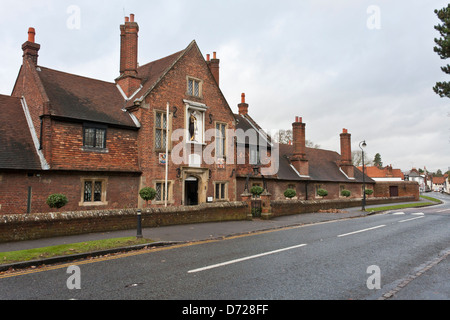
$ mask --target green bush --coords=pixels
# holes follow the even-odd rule
[[[250,190],[250,191],[254,196],[258,196],[262,194],[264,191],[264,189],[260,186],[253,186]]]
[[[290,199],[295,197],[296,195],[296,191],[292,189],[287,189],[284,193],[284,195],[285,197]]]
[[[324,189],[319,189],[317,192],[319,196],[324,197],[326,197],[328,195],[328,191]]]
[[[351,193],[349,190],[342,190],[341,192],[341,196],[348,197],[346,198],[350,197]]]
[[[156,191],[155,189],[150,187],[148,187],[141,189],[139,192],[140,197],[144,200],[146,201],[150,201],[155,199],[156,195]]]
[[[366,195],[372,195],[374,191],[371,189],[366,189],[365,191]]]
[[[64,207],[68,202],[68,200],[66,196],[62,194],[53,194],[48,197],[46,202],[49,207],[52,208],[56,208],[58,209]]]

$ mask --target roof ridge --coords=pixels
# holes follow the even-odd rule
[[[37,68],[49,70],[48,71],[56,72],[67,75],[94,81],[106,83],[105,84],[115,85],[115,82],[110,82],[105,80],[97,79],[90,77],[77,74],[65,71],[63,71],[46,67],[42,66],[37,66]]]

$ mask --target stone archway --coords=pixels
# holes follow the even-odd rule
[[[209,178],[209,170],[204,168],[182,167],[181,170],[182,190],[183,200],[183,205],[196,205],[206,203],[206,197]]]

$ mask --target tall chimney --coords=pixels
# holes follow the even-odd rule
[[[36,43],[35,42],[35,36],[36,34],[35,29],[30,27],[28,31],[28,41],[26,41],[22,46],[23,54],[23,58],[24,62],[27,59],[31,60],[36,67],[38,63],[38,52],[40,49],[40,45]]]
[[[120,85],[125,94],[129,97],[138,89],[141,83],[141,79],[139,79],[137,70],[138,66],[138,38],[139,26],[135,21],[135,17],[133,13],[129,17],[125,17],[125,23],[120,26],[121,34],[121,45],[120,68],[120,75],[118,79],[116,79],[116,83]]]
[[[301,117],[296,117],[295,121],[293,124],[293,147],[294,145],[293,155],[291,159],[291,163],[302,176],[309,176],[309,165],[308,161],[306,157],[306,125]]]
[[[217,55],[216,52],[213,52],[213,57],[211,60],[209,55],[208,54],[207,63],[216,81],[218,86],[220,85],[220,69],[219,64],[220,66],[220,61],[221,60],[217,59]]]
[[[241,102],[242,103],[238,104],[239,111],[239,115],[247,115],[248,113],[248,109],[249,105],[246,103],[245,96],[246,98],[245,93],[242,93],[241,98]]]
[[[351,141],[351,134],[349,134],[347,129],[343,129],[343,133],[340,135],[341,139],[341,157],[340,166],[343,172],[350,178],[354,178],[354,167],[352,162]]]

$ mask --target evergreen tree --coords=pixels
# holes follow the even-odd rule
[[[450,58],[450,3],[448,6],[440,10],[436,10],[434,11],[437,16],[443,23],[433,27],[441,34],[441,38],[434,40],[437,45],[434,50],[442,59],[446,59]],[[437,82],[435,87],[433,89],[435,93],[442,97],[446,97],[450,98],[450,82]],[[450,65],[446,65],[440,69],[446,74],[450,74]]]
[[[383,166],[382,159],[381,161],[381,156],[378,152],[375,156],[374,161],[373,160],[374,165],[380,168]]]

